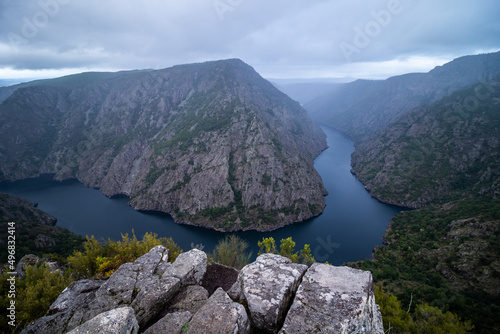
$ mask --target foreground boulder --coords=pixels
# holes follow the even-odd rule
[[[115,309],[102,313],[78,327],[67,333],[70,334],[89,333],[110,334],[134,334],[138,333],[139,327],[138,323],[134,315],[134,309],[127,307]]]
[[[374,300],[372,277],[370,272],[315,263],[310,267],[293,263],[287,258],[273,254],[263,254],[240,271],[216,264],[207,265],[207,254],[196,249],[179,255],[173,263],[168,262],[168,250],[158,245],[134,262],[124,264],[106,281],[88,279],[75,282],[65,289],[51,306],[47,316],[40,318],[25,329],[22,333],[162,333],[232,333],[383,333],[381,314]],[[221,277],[221,283],[217,282],[216,277]]]
[[[77,327],[104,312],[127,306],[133,309],[135,318],[141,328],[147,327],[150,322],[157,317],[170,301],[184,286],[200,282],[207,265],[207,255],[203,252],[195,249],[183,254],[173,263],[168,263],[168,250],[161,246],[156,246],[148,253],[142,256],[132,263],[123,264],[105,283],[85,280],[74,283],[64,290],[51,307],[49,313],[55,314],[39,319],[25,329],[22,333],[61,333],[69,331]]]
[[[374,298],[372,276],[370,272],[344,267],[336,267],[324,264],[314,263],[305,275],[290,309],[280,333],[284,334],[327,333],[383,333],[382,321],[380,312]]]
[[[255,262],[244,267],[239,274],[238,280],[234,289],[239,289],[239,300],[244,300],[248,307],[253,325],[260,330],[269,333],[275,333],[282,322],[289,305],[303,275],[308,267],[304,265],[292,263],[290,259],[274,254],[263,254],[257,258]]]
[[[187,329],[187,333],[194,334],[204,334],[235,333],[239,333],[243,334],[250,333],[250,322],[244,307],[240,304],[232,301],[227,294],[222,288],[218,288],[215,292],[193,317],[185,329]]]

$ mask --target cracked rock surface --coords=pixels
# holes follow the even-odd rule
[[[86,279],[74,282],[64,290],[50,308],[46,316],[39,319],[23,330],[22,334],[33,333],[172,333],[233,333],[383,333],[381,315],[374,298],[371,272],[316,263],[309,267],[293,263],[287,258],[274,254],[264,254],[238,272],[222,265],[212,264],[207,272],[207,254],[196,249],[180,254],[173,263],[168,263],[168,250],[161,246],[156,246],[132,263],[123,264],[107,281]],[[218,284],[217,277],[222,277]]]
[[[299,333],[383,333],[383,329],[381,315],[374,297],[372,276],[370,272],[346,267],[335,267],[330,265],[315,263],[309,269],[304,276],[293,303],[288,313],[280,333],[284,334]]]
[[[128,307],[124,307],[115,309],[102,313],[83,324],[72,330],[68,334],[90,333],[109,334],[134,334],[138,333],[139,327],[132,308]]]
[[[248,306],[253,325],[260,330],[269,333],[274,333],[278,331],[278,326],[283,320],[291,299],[297,288],[304,273],[307,269],[307,265],[296,264],[287,258],[274,254],[264,254],[258,257],[256,261],[244,267],[241,271],[238,278],[238,282],[241,288],[240,299],[245,300]]]
[[[141,328],[146,326],[152,319],[156,317],[183,286],[188,285],[201,279],[206,269],[207,255],[202,251],[194,250],[184,253],[173,263],[168,263],[168,250],[161,246],[156,246],[132,263],[123,264],[106,282],[87,280],[75,282],[65,289],[51,307],[48,313],[55,312],[55,314],[39,319],[25,329],[22,333],[64,333],[107,311],[127,306],[133,309],[135,318]]]

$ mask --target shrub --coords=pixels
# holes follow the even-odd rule
[[[59,295],[69,284],[72,280],[69,276],[63,275],[58,271],[51,273],[49,269],[43,264],[39,264],[35,266],[27,266],[25,270],[27,275],[21,279],[16,278],[16,294],[15,299],[8,298],[9,284],[7,280],[11,276],[5,272],[1,276],[0,289],[1,293],[0,298],[0,307],[2,311],[0,313],[0,328],[6,329],[11,328],[12,332],[18,332],[31,322],[45,315],[51,304],[56,300]],[[15,321],[16,325],[15,329],[6,323],[11,320],[7,317],[6,310],[11,300],[16,300],[16,317]]]
[[[169,261],[174,261],[183,250],[174,242],[172,238],[158,238],[157,234],[150,233],[146,233],[140,242],[135,235],[133,230],[130,238],[128,234],[122,235],[122,241],[116,241],[109,240],[104,243],[100,243],[92,236],[85,242],[83,251],[75,251],[73,255],[67,258],[70,265],[70,273],[77,279],[83,278],[102,277],[108,277],[123,264],[127,262],[131,262],[146,253],[152,248],[158,245],[164,245],[169,251]]]
[[[413,314],[402,309],[401,303],[396,296],[390,294],[383,291],[378,285],[375,289],[375,296],[377,304],[379,305],[383,320],[384,329],[388,332],[393,333],[411,333],[419,334],[423,333],[436,334],[445,334],[449,333],[464,334],[474,329],[470,321],[461,321],[458,316],[450,312],[443,313],[439,308],[430,306],[427,304],[421,304],[417,305]]]
[[[449,333],[464,334],[474,329],[470,321],[461,322],[458,316],[450,312],[443,313],[439,308],[430,306],[427,304],[421,304],[416,307],[414,318],[414,333],[445,334]]]
[[[310,245],[305,244],[303,249],[299,252],[294,252],[295,247],[295,243],[292,239],[292,237],[287,238],[280,241],[280,252],[277,251],[276,244],[274,238],[270,237],[271,238],[263,238],[263,240],[258,242],[259,250],[258,256],[264,253],[270,253],[279,254],[290,259],[293,263],[300,263],[310,265],[316,262],[311,252]]]
[[[240,269],[249,263],[251,258],[251,253],[246,253],[246,249],[248,248],[248,243],[243,240],[235,235],[227,235],[224,239],[219,241],[214,250],[212,256],[213,261],[218,262],[218,263]]]

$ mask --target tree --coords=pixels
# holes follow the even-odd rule
[[[278,253],[276,247],[275,241],[273,237],[268,237],[270,238],[263,238],[263,240],[258,242],[259,250],[258,256],[259,255],[261,255],[265,253],[271,253],[276,254]]]

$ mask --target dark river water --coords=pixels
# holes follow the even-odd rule
[[[316,158],[315,165],[329,194],[326,198],[327,205],[322,215],[302,223],[291,225],[272,232],[241,232],[237,234],[248,242],[254,257],[258,251],[257,242],[265,237],[274,237],[278,244],[281,239],[291,236],[296,243],[296,250],[301,249],[304,244],[309,244],[317,261],[327,261],[336,265],[346,262],[369,258],[374,247],[381,244],[381,240],[392,216],[404,209],[382,203],[371,197],[360,182],[350,172],[350,156],[354,149],[353,142],[347,137],[334,129],[322,127],[326,134],[329,148]],[[132,228],[139,239],[147,232],[153,232],[161,236],[171,237],[186,251],[193,245],[203,244],[206,252],[211,252],[216,244],[226,234],[202,228],[176,224],[168,214],[137,212],[129,206],[127,198],[108,198],[95,189],[88,188],[75,180],[60,182],[54,181],[47,177],[32,179],[0,184],[0,191],[19,195],[39,204],[39,208],[57,218],[57,225],[65,227],[77,234],[93,236],[99,239],[121,239],[121,233],[131,233]]]

